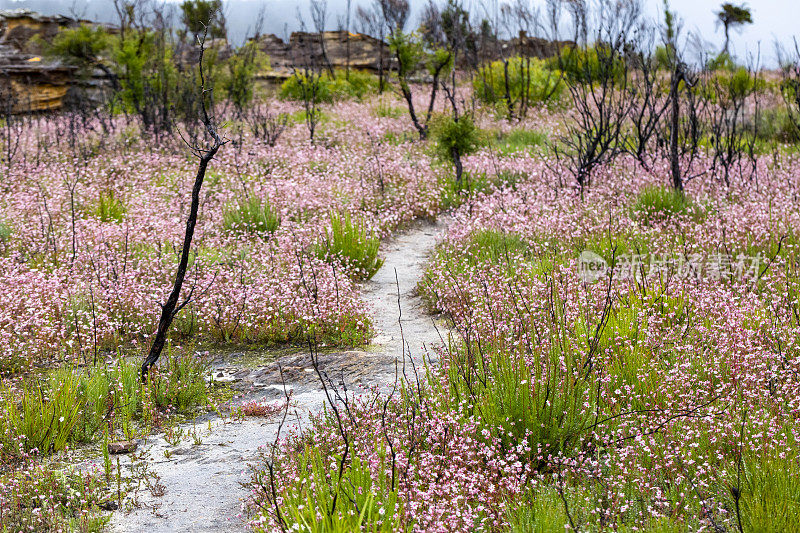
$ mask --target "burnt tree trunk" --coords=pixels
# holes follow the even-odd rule
[[[683,192],[683,182],[680,165],[679,141],[680,113],[680,92],[679,90],[681,78],[680,69],[673,71],[671,86],[671,95],[670,138],[670,160],[672,183],[674,189]]]
[[[192,293],[182,303],[178,303],[188,267],[190,252],[198,215],[200,200],[200,194],[208,165],[224,142],[217,132],[216,127],[209,117],[206,107],[206,94],[211,94],[211,89],[206,90],[203,72],[203,62],[205,35],[200,41],[200,55],[199,59],[201,84],[202,121],[212,142],[206,147],[192,147],[193,152],[198,156],[200,160],[192,191],[191,205],[189,215],[187,219],[181,256],[172,290],[165,304],[163,304],[157,330],[149,352],[141,368],[141,381],[146,381],[150,369],[158,360],[166,342],[168,331],[177,313],[190,302]]]

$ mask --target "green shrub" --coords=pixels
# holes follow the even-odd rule
[[[459,206],[467,197],[471,197],[477,193],[489,193],[494,190],[503,187],[515,187],[518,182],[525,178],[525,175],[519,172],[507,170],[500,170],[496,173],[464,171],[461,183],[451,179],[439,178],[439,185],[441,193],[440,200],[442,208],[449,208]]]
[[[638,193],[631,209],[633,218],[645,224],[666,220],[674,216],[686,214],[692,206],[690,199],[683,193],[671,187],[657,186],[649,186],[644,188]]]
[[[460,156],[468,155],[476,151],[484,142],[484,135],[476,126],[471,116],[467,114],[455,121],[451,115],[438,115],[432,120],[431,129],[431,138],[434,144],[434,149],[438,157],[444,161],[453,161],[453,151],[457,150]]]
[[[369,234],[365,225],[352,221],[349,213],[339,214],[331,211],[330,216],[331,228],[325,232],[322,242],[317,245],[316,253],[319,258],[330,263],[340,263],[355,279],[368,280],[382,267],[383,260],[378,258],[380,239]]]
[[[774,141],[779,143],[794,144],[800,143],[800,130],[792,119],[787,110],[783,108],[767,108],[760,112],[756,126],[757,135],[759,140],[766,141]]]
[[[571,46],[564,46],[561,51],[560,56],[553,57],[545,61],[545,65],[552,71],[561,71],[567,79],[574,83],[594,83],[608,78],[619,81],[624,77],[626,68],[624,61],[616,52],[608,49],[600,49],[596,46],[587,48]]]
[[[2,413],[0,439],[7,441],[2,443],[4,453],[15,453],[17,445],[26,451],[37,450],[41,455],[62,450],[69,441],[74,428],[79,420],[85,401],[81,396],[82,381],[77,372],[60,372],[56,379],[51,379],[45,385],[29,380],[22,388],[21,393],[17,394],[10,390],[3,390],[3,402],[0,406]],[[20,439],[19,443],[15,443],[15,439]]]
[[[127,212],[127,207],[110,192],[102,192],[94,208],[92,214],[99,220],[103,222],[121,222],[124,218]]]
[[[257,46],[255,42],[251,41],[240,47],[227,61],[227,75],[223,77],[222,88],[236,109],[242,110],[253,101],[254,94],[254,82],[256,74],[260,71],[268,69],[268,58]]]
[[[350,70],[349,74],[339,72],[332,84],[332,91],[335,100],[352,99],[360,100],[369,95],[377,93],[378,87],[378,81],[377,77],[368,72],[356,70]]]
[[[508,60],[507,77],[505,64],[501,61],[496,61],[480,69],[478,73],[473,80],[473,88],[478,98],[485,103],[490,104],[504,103],[511,104],[518,102],[524,98],[529,103],[545,103],[558,100],[563,93],[564,87],[561,74],[548,68],[542,59],[514,57]],[[507,95],[511,102],[507,102]]]
[[[208,372],[208,363],[204,359],[192,355],[180,356],[172,354],[168,351],[162,358],[160,364],[154,368],[149,379],[151,398],[157,408],[169,409],[179,412],[186,412],[198,405],[204,405],[207,401],[207,389],[205,378]]]
[[[701,91],[704,97],[714,104],[728,105],[737,100],[745,98],[755,92],[760,92],[766,90],[766,82],[761,78],[754,75],[746,67],[740,67],[731,71],[716,71],[710,77],[701,87]]]
[[[737,66],[729,54],[725,52],[722,52],[708,61],[705,68],[710,71],[722,71],[733,72],[737,70]]]
[[[669,70],[672,68],[673,60],[672,55],[668,48],[664,45],[658,45],[655,49],[653,56],[653,60],[655,65],[657,69],[664,70]]]
[[[266,236],[275,232],[280,225],[281,220],[277,210],[266,200],[254,196],[250,197],[226,208],[223,213],[223,230],[233,233]]]
[[[78,27],[61,29],[49,46],[45,44],[48,56],[59,58],[73,65],[78,66],[87,71],[96,66],[100,57],[107,52],[111,44],[111,37],[104,26],[92,26],[82,23]]]
[[[329,103],[336,101],[351,99],[362,100],[366,95],[377,93],[378,81],[374,75],[366,72],[351,70],[348,77],[344,72],[338,72],[333,79],[327,71],[313,82],[317,83],[316,92],[316,102]],[[313,81],[302,73],[297,73],[285,81],[281,86],[279,94],[282,99],[300,101],[304,100],[304,91],[308,91],[308,87],[303,86]]]

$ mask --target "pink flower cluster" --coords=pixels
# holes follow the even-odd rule
[[[9,235],[0,241],[0,359],[6,371],[30,363],[78,356],[147,342],[155,327],[160,305],[169,293],[180,250],[196,163],[178,143],[149,144],[120,119],[113,123],[117,132],[106,136],[95,122],[84,125],[63,116],[26,128],[20,155],[4,178],[0,220]],[[370,321],[346,272],[342,272],[316,258],[312,249],[329,223],[329,211],[346,211],[380,235],[416,217],[436,215],[439,201],[439,181],[420,149],[410,158],[407,148],[386,144],[386,132],[403,130],[400,119],[376,119],[367,105],[341,104],[327,114],[347,117],[346,127],[334,122],[321,130],[326,142],[310,145],[301,123],[290,127],[275,147],[266,146],[240,127],[225,129],[231,140],[212,163],[205,183],[191,266],[184,293],[193,299],[175,324],[175,335],[249,342],[277,342],[297,340],[310,326],[330,342],[361,343],[370,335]],[[229,232],[224,225],[224,212],[250,197],[261,198],[280,214],[281,224],[275,234],[256,236]],[[70,127],[78,129],[73,142],[66,141]],[[50,144],[44,154],[34,148],[44,142]]]

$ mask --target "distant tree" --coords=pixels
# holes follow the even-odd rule
[[[103,26],[91,26],[82,24],[75,28],[64,28],[55,36],[50,45],[46,48],[48,55],[55,56],[79,68],[86,75],[90,74],[92,69],[99,68],[110,81],[113,87],[117,90],[118,86],[117,75],[113,72],[105,60],[111,46],[111,38]]]
[[[397,64],[397,83],[401,93],[407,104],[410,118],[421,139],[427,138],[429,124],[434,108],[438,90],[442,79],[452,68],[454,64],[452,52],[443,48],[430,49],[426,48],[423,38],[416,33],[409,34],[398,30],[390,36],[389,43]],[[412,79],[418,72],[426,70],[430,80],[428,86],[430,90],[427,109],[422,116],[418,115],[414,104]]]
[[[309,6],[313,25],[318,35],[318,42],[323,62],[331,78],[334,79],[336,75],[327,52],[326,42],[324,33],[327,22],[327,0],[310,0]]]
[[[731,29],[736,29],[740,28],[746,24],[753,24],[752,13],[746,4],[736,5],[727,2],[722,4],[721,9],[716,13],[717,19],[717,23],[723,26],[725,38],[723,53],[727,55],[729,51],[729,34]]]
[[[267,56],[258,49],[257,41],[251,40],[239,48],[227,61],[227,75],[223,77],[221,85],[240,117],[245,110],[252,102],[254,95],[254,79],[258,72],[266,67],[268,60]]]
[[[367,33],[379,40],[379,92],[383,92],[386,85],[385,71],[388,65],[385,56],[385,41],[386,37],[404,29],[407,22],[410,9],[409,0],[372,0],[371,5],[367,7],[358,6],[356,14],[357,21],[361,28],[362,33]]]
[[[180,6],[181,12],[181,20],[187,31],[192,37],[192,42],[195,43],[200,35],[204,33],[206,24],[208,24],[208,35],[212,38],[227,38],[227,33],[226,20],[222,11],[222,0],[184,0]]]
[[[795,39],[793,50],[788,54],[782,48],[778,47],[778,57],[782,75],[781,91],[786,107],[790,124],[790,131],[793,136],[800,139],[800,47]]]

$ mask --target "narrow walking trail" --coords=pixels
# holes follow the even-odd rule
[[[138,506],[131,511],[119,510],[112,517],[112,532],[217,531],[245,531],[245,518],[242,514],[241,503],[248,493],[241,484],[249,479],[248,464],[257,459],[260,448],[274,441],[278,427],[277,421],[252,418],[233,421],[214,416],[207,416],[181,428],[196,433],[197,439],[187,435],[176,445],[168,443],[163,435],[151,436],[141,443],[139,453],[124,459],[123,468],[149,472],[151,487],[142,486],[137,493]],[[386,259],[379,272],[363,286],[362,297],[370,308],[377,333],[373,345],[363,350],[320,353],[319,364],[333,378],[343,378],[350,389],[370,385],[389,385],[395,378],[395,360],[401,365],[411,355],[419,367],[424,355],[434,345],[440,343],[444,329],[435,327],[415,289],[423,274],[426,261],[450,220],[441,217],[437,223],[420,221],[381,244],[381,255]],[[307,352],[298,351],[278,358],[288,387],[293,392],[292,407],[286,429],[306,422],[309,414],[322,410],[325,400]],[[283,397],[283,388],[276,363],[256,366],[242,364],[242,354],[227,354],[216,359],[212,367],[218,379],[231,379],[247,398],[274,400]]]

